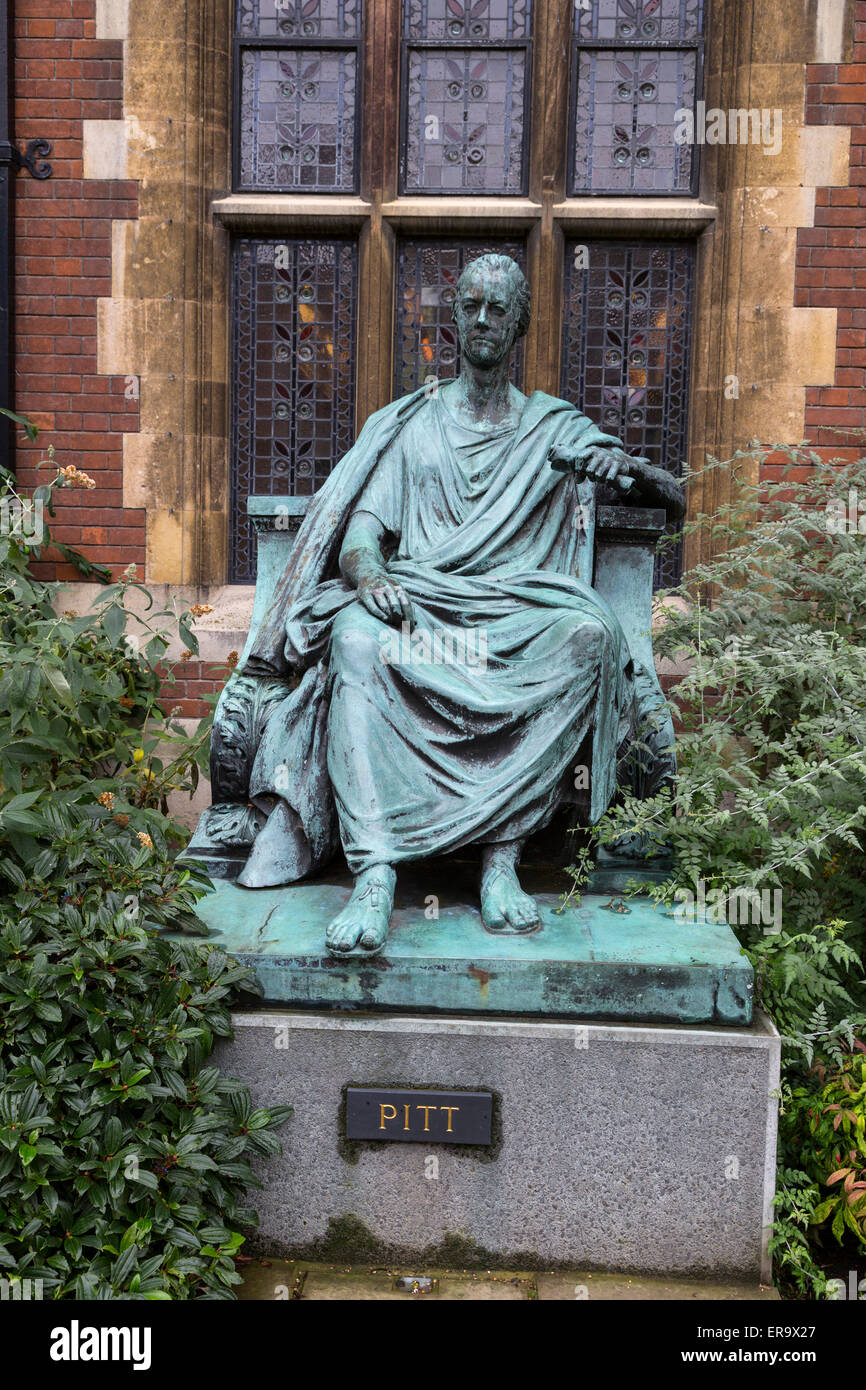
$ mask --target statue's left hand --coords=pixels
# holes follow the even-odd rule
[[[554,445],[548,455],[551,466],[559,471],[574,470],[580,479],[587,478],[597,482],[614,484],[623,491],[629,490],[640,473],[644,460],[632,458],[619,448],[597,446],[588,449]]]

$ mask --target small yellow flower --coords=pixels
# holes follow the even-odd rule
[[[99,803],[101,804],[109,810],[113,809],[115,797],[113,793],[109,791],[103,791],[98,798]]]
[[[94,479],[84,472],[77,469],[75,465],[68,465],[59,470],[61,476],[71,485],[90,490],[95,489],[96,483]]]
[[[212,606],[208,604],[196,604],[191,607],[190,612],[192,616],[198,618],[214,611]]]
[[[238,652],[234,650],[227,655],[226,661],[229,668],[232,671],[236,668],[238,660]]]
[[[184,663],[191,659],[194,654],[191,650],[185,649],[181,654],[179,658],[179,663]]]
[[[133,758],[134,762],[138,764],[142,762],[144,758],[144,750],[141,748],[136,748],[133,753]]]
[[[138,831],[137,836],[141,844],[146,847],[151,848],[154,846],[151,837],[146,832]]]

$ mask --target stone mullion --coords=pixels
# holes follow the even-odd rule
[[[189,189],[189,203],[194,207],[198,241],[193,261],[189,300],[197,306],[196,323],[188,325],[195,431],[186,471],[191,487],[185,487],[185,503],[192,490],[194,519],[190,577],[198,586],[226,580],[230,460],[228,396],[230,372],[229,351],[229,238],[209,213],[214,190],[227,186],[230,179],[230,81],[232,0],[217,0],[214,5],[199,6],[194,17],[198,52],[201,56],[190,115],[199,111],[204,118],[196,131],[197,159],[194,166],[198,176]]]

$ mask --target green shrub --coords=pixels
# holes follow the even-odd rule
[[[159,706],[160,664],[171,635],[157,624],[171,619],[188,649],[197,650],[190,614],[170,610],[137,618],[126,607],[135,576],[103,589],[91,615],[56,615],[59,586],[37,580],[30,565],[51,539],[46,527],[40,541],[7,524],[0,534],[0,946],[0,1275],[42,1281],[44,1295],[62,1298],[233,1298],[236,1253],[256,1215],[243,1206],[245,1191],[258,1185],[249,1161],[281,1150],[273,1130],[291,1113],[285,1106],[253,1111],[247,1088],[206,1064],[216,1039],[231,1036],[228,1008],[238,989],[256,992],[252,973],[208,945],[164,935],[203,932],[194,904],[210,886],[201,874],[173,863],[168,849],[185,836],[165,815],[168,791],[193,786],[206,752],[207,720],[191,741]],[[86,477],[70,467],[35,494],[52,516],[55,492]],[[178,755],[165,764],[156,748],[173,741]],[[0,501],[18,501],[7,479]]]
[[[833,1194],[822,1201],[812,1215],[815,1225],[830,1220],[832,1233],[840,1242],[848,1229],[866,1250],[866,1062],[862,1055],[866,1048],[861,1043],[859,1053],[845,1059],[842,1065],[827,1072],[823,1067],[815,1068],[821,1084],[820,1100],[812,1103],[809,1114],[809,1128],[815,1167],[822,1171],[832,1167],[834,1171],[824,1179],[826,1187],[834,1189]]]
[[[43,1280],[44,1292],[80,1298],[137,1296],[148,1298],[228,1297],[237,1281],[233,1258],[244,1238],[238,1227],[256,1219],[242,1204],[245,1190],[258,1184],[249,1159],[280,1152],[273,1130],[290,1112],[286,1107],[252,1112],[247,1088],[205,1065],[215,1039],[232,1035],[227,1006],[238,987],[254,988],[251,973],[217,950],[160,936],[159,928],[182,926],[202,889],[107,817],[104,822],[83,820],[71,831],[62,830],[28,875],[12,863],[4,867],[16,890],[0,914],[0,1264],[17,1277]]]
[[[36,489],[32,502],[43,509],[41,539],[33,540],[22,526],[0,528],[0,823],[15,854],[23,860],[38,852],[41,807],[91,806],[103,795],[118,815],[129,815],[136,826],[182,842],[185,833],[166,818],[168,793],[194,790],[207,759],[210,718],[203,720],[192,739],[163,706],[174,677],[160,665],[175,632],[192,655],[199,647],[192,626],[196,610],[158,609],[130,566],[119,583],[104,585],[88,614],[57,610],[64,585],[36,580],[31,566],[52,542],[48,525],[58,491],[92,481],[73,468],[55,471],[51,482]],[[0,481],[0,512],[21,522],[21,502],[7,477]],[[64,557],[80,566],[81,558],[64,546]],[[134,613],[129,602],[133,591],[142,597]]]
[[[696,566],[676,589],[660,597],[664,619],[654,642],[656,653],[678,662],[684,675],[672,694],[679,768],[677,788],[644,802],[625,795],[595,831],[600,842],[612,845],[624,834],[638,835],[648,854],[665,845],[672,851],[673,868],[666,882],[651,890],[661,905],[715,891],[721,903],[741,889],[780,895],[781,922],[741,912],[734,927],[756,970],[757,997],[783,1034],[783,1104],[780,1123],[780,1181],[772,1248],[793,1290],[820,1294],[826,1282],[815,1261],[824,1231],[865,1244],[860,1158],[840,1159],[827,1127],[827,1087],[845,1087],[859,1064],[858,1040],[866,1031],[866,991],[863,962],[866,920],[866,461],[828,463],[809,450],[780,449],[788,464],[781,482],[756,482],[765,450],[739,454],[722,468],[736,474],[733,502],[687,526],[708,552],[707,540],[724,545],[723,553]],[[858,1128],[846,1137],[851,1150],[863,1139],[862,1097],[855,1106]],[[822,1116],[815,1131],[803,1116]],[[852,1169],[836,1180],[834,1169]]]

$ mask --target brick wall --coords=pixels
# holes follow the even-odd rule
[[[851,126],[850,186],[818,189],[814,228],[800,230],[798,241],[795,305],[838,308],[836,374],[833,386],[811,388],[807,393],[805,431],[810,442],[844,458],[866,452],[866,439],[859,433],[866,428],[866,0],[858,0],[855,9],[855,44],[852,63],[833,65],[810,65],[807,70],[806,120],[808,124]]]
[[[17,470],[25,489],[46,478],[44,469],[36,474],[35,463],[53,443],[59,465],[73,464],[96,480],[95,490],[64,490],[60,495],[54,534],[117,572],[132,561],[144,570],[144,512],[122,507],[122,432],[138,430],[138,401],[127,397],[126,379],[97,375],[97,298],[111,294],[111,220],[137,216],[137,184],[83,178],[83,121],[122,118],[122,43],[95,39],[95,0],[16,0],[14,89],[16,138],[20,147],[36,136],[51,141],[52,177],[39,182],[22,172],[16,178],[16,395],[18,410],[34,419],[41,429],[36,445],[19,445]],[[75,571],[61,562],[43,564],[43,577],[75,578]]]
[[[184,662],[173,663],[170,668],[173,680],[165,679],[160,692],[160,702],[166,711],[177,709],[181,718],[204,718],[213,706],[203,698],[214,692],[220,691],[225,684],[231,669],[225,662],[207,662],[195,658]]]

